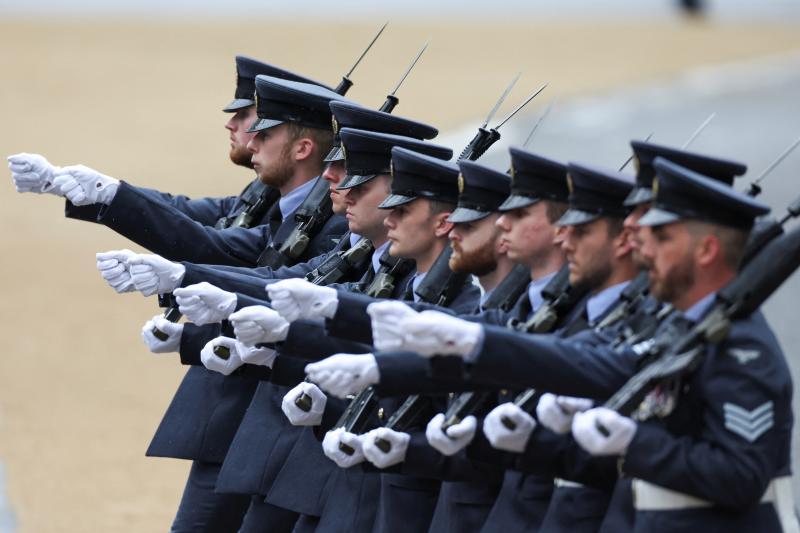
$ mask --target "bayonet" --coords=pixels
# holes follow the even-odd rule
[[[522,103],[509,114],[496,126],[491,129],[497,130],[501,127],[512,118],[532,100],[542,92],[546,88],[548,84],[546,83],[535,91]]]
[[[757,196],[761,193],[762,189],[759,184],[770,173],[787,157],[800,145],[800,138],[798,138],[788,147],[759,175],[755,181],[750,184],[750,188],[747,194],[753,197]]]
[[[481,127],[482,128],[486,128],[502,104],[506,99],[510,93],[513,88],[521,77],[521,72],[519,72],[512,80],[504,91],[501,96],[490,111]]]
[[[631,154],[621,166],[618,171],[622,172],[633,159],[635,154]],[[655,132],[651,132],[644,140],[644,142],[648,142],[653,136]]]
[[[538,129],[540,125],[549,114],[554,106],[554,101],[551,101],[548,105],[544,111],[537,120],[526,139],[522,146],[523,148],[527,149],[534,137],[534,135]]]
[[[388,20],[379,30],[366,48],[358,58],[352,67],[342,79],[338,86],[336,87],[335,91],[341,95],[344,95],[350,87],[352,87],[353,83],[350,79],[350,77],[359,64],[366,55],[383,32],[388,24]]]
[[[685,149],[696,139],[715,117],[716,113],[712,112],[709,116],[697,129],[682,146],[681,149]]]
[[[386,100],[379,110],[381,111],[390,113],[400,100],[395,95],[409,74],[428,47],[429,43],[428,41],[415,57],[394,88],[387,96]]]

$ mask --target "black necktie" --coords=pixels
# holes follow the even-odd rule
[[[270,228],[271,238],[273,241],[282,223],[282,214],[280,209],[279,202],[275,202],[270,210],[268,214],[268,223]]]
[[[403,300],[412,302],[415,301],[414,294],[414,280],[417,276],[412,276],[409,280],[408,284],[404,293]]]

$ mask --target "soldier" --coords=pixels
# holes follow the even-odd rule
[[[290,232],[294,225],[291,215],[313,184],[324,156],[330,149],[319,144],[320,139],[331,138],[329,103],[334,93],[308,85],[281,85],[272,79],[257,78],[256,84],[259,95],[259,120],[252,129],[260,131],[266,126],[268,133],[260,133],[250,144],[261,178],[269,181],[282,192],[281,199],[273,205],[267,216],[273,227],[256,228],[258,235],[265,231],[271,243],[273,230],[278,240]],[[169,408],[148,451],[151,455],[174,454],[177,447],[181,457],[213,457],[215,470],[213,480],[203,485],[213,492],[222,461],[258,383],[258,378],[241,374],[224,381],[217,373],[210,376],[198,366],[199,373],[192,371],[195,379],[181,387]],[[182,362],[198,362],[203,346],[211,339],[219,336],[219,327],[170,324],[161,318],[143,328],[144,339],[154,351],[171,351],[179,349]],[[183,267],[156,256],[137,256],[129,259],[132,274],[147,294],[168,292],[154,272],[161,272],[165,279],[176,279]],[[334,216],[312,240],[304,257],[312,257],[330,248],[340,233],[341,218]],[[271,508],[274,513],[272,521],[276,524],[286,520],[289,528],[295,516]],[[168,334],[167,340],[156,339],[151,331],[154,324]],[[210,380],[219,383],[219,389],[212,395],[203,384]],[[275,154],[277,162],[264,155],[265,151]],[[240,228],[231,228],[217,232],[231,232]],[[280,118],[289,118],[288,123],[281,123]],[[298,137],[291,141],[291,130]]]

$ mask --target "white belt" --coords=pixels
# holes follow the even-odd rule
[[[686,494],[661,487],[639,479],[634,479],[632,483],[633,501],[635,509],[643,511],[661,511],[708,507],[714,506],[711,502]],[[800,533],[800,527],[794,512],[794,503],[790,476],[772,479],[759,503],[770,503],[774,505],[783,529],[784,533]]]
[[[583,488],[585,485],[572,481],[559,478],[554,478],[554,486],[562,488]]]

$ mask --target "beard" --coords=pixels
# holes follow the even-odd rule
[[[265,184],[277,189],[279,189],[288,183],[294,175],[294,166],[288,147],[281,154],[279,158],[270,165],[262,167],[260,170],[259,179]]]
[[[235,165],[244,167],[252,169],[253,167],[251,159],[252,153],[244,146],[235,146],[230,149],[229,155],[230,159]]]
[[[478,249],[468,253],[463,251],[457,243],[453,243],[453,254],[450,259],[449,264],[450,268],[455,272],[472,274],[479,277],[488,274],[497,268],[497,259],[494,252],[495,244],[493,240],[488,242]]]
[[[674,302],[690,287],[694,284],[694,259],[688,254],[685,258],[666,272],[662,279],[653,279],[652,268],[650,272],[651,288],[651,294],[660,301],[670,303]]]
[[[601,256],[595,255],[590,263],[579,274],[579,278],[573,283],[571,279],[570,281],[577,288],[591,291],[605,284],[612,273],[612,265],[611,258],[605,254]]]

